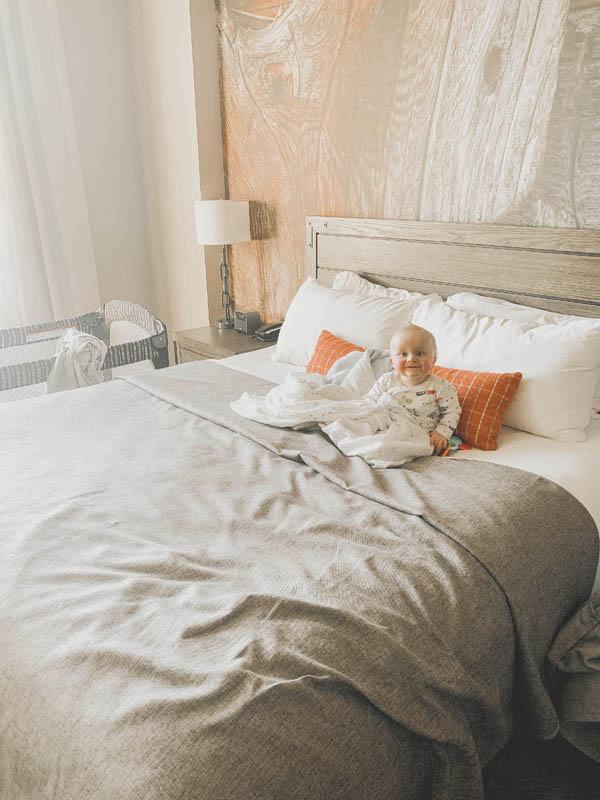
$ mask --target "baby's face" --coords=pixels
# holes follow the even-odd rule
[[[418,385],[426,380],[435,362],[435,356],[427,337],[418,331],[409,330],[395,334],[390,343],[390,361],[393,369],[402,383],[409,385]]]

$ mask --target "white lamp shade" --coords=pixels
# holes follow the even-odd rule
[[[215,200],[194,202],[197,239],[198,244],[213,245],[223,245],[250,240],[249,201]]]

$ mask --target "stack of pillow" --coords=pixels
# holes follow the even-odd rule
[[[482,449],[495,449],[501,423],[533,434],[567,442],[583,441],[593,410],[600,410],[600,320],[553,313],[469,293],[454,294],[445,301],[437,294],[425,295],[373,284],[352,272],[340,272],[331,289],[310,278],[300,287],[287,312],[274,356],[275,360],[307,367],[307,371],[325,373],[336,360],[352,350],[372,348],[387,349],[391,335],[398,328],[411,322],[429,330],[436,337],[438,350],[435,372],[456,386],[463,410],[457,434],[466,442]]]

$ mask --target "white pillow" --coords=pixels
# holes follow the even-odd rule
[[[465,292],[452,295],[447,298],[447,303],[456,309],[504,319],[514,319],[542,324],[566,324],[577,320],[591,329],[600,329],[600,318],[593,318],[562,314],[522,305],[497,298],[480,295],[473,293]],[[599,383],[592,403],[594,410],[600,411],[600,374]]]
[[[320,284],[313,278],[306,278],[289,306],[278,340],[273,360],[306,366],[312,356],[320,333],[325,330],[362,347],[387,349],[392,334],[397,328],[410,323],[411,315],[415,305],[413,301],[394,298],[367,296],[338,291]]]
[[[337,274],[334,279],[333,286],[336,290],[358,294],[399,299],[404,300],[419,300],[429,296],[423,294],[398,288],[386,287],[374,283],[351,271],[344,271]],[[439,295],[428,295],[438,297],[441,302]]]
[[[494,297],[489,297],[468,292],[454,294],[448,297],[446,302],[454,308],[459,310],[506,319],[513,319],[537,322],[541,324],[563,324],[574,321],[580,321],[588,323],[593,327],[600,326],[600,318],[594,318],[563,314],[546,310],[514,303]]]
[[[412,321],[431,331],[436,338],[438,347],[437,363],[443,366],[478,371],[501,372],[522,372],[523,379],[504,418],[505,424],[521,430],[562,441],[582,441],[586,439],[585,430],[591,415],[592,400],[597,385],[600,366],[600,329],[594,329],[576,320],[561,325],[551,324],[543,325],[515,320],[508,320],[456,310],[449,305],[424,300],[416,305]]]

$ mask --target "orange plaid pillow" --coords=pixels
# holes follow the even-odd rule
[[[482,450],[497,450],[497,439],[504,415],[517,390],[522,378],[522,373],[494,373],[476,372],[447,368],[433,365],[432,373],[446,380],[456,388],[462,411],[456,433],[465,442]]]
[[[320,335],[313,354],[306,368],[306,373],[311,373],[326,374],[334,363],[341,358],[351,352],[356,351],[364,352],[364,348],[346,341],[338,337],[326,330],[323,330]]]

